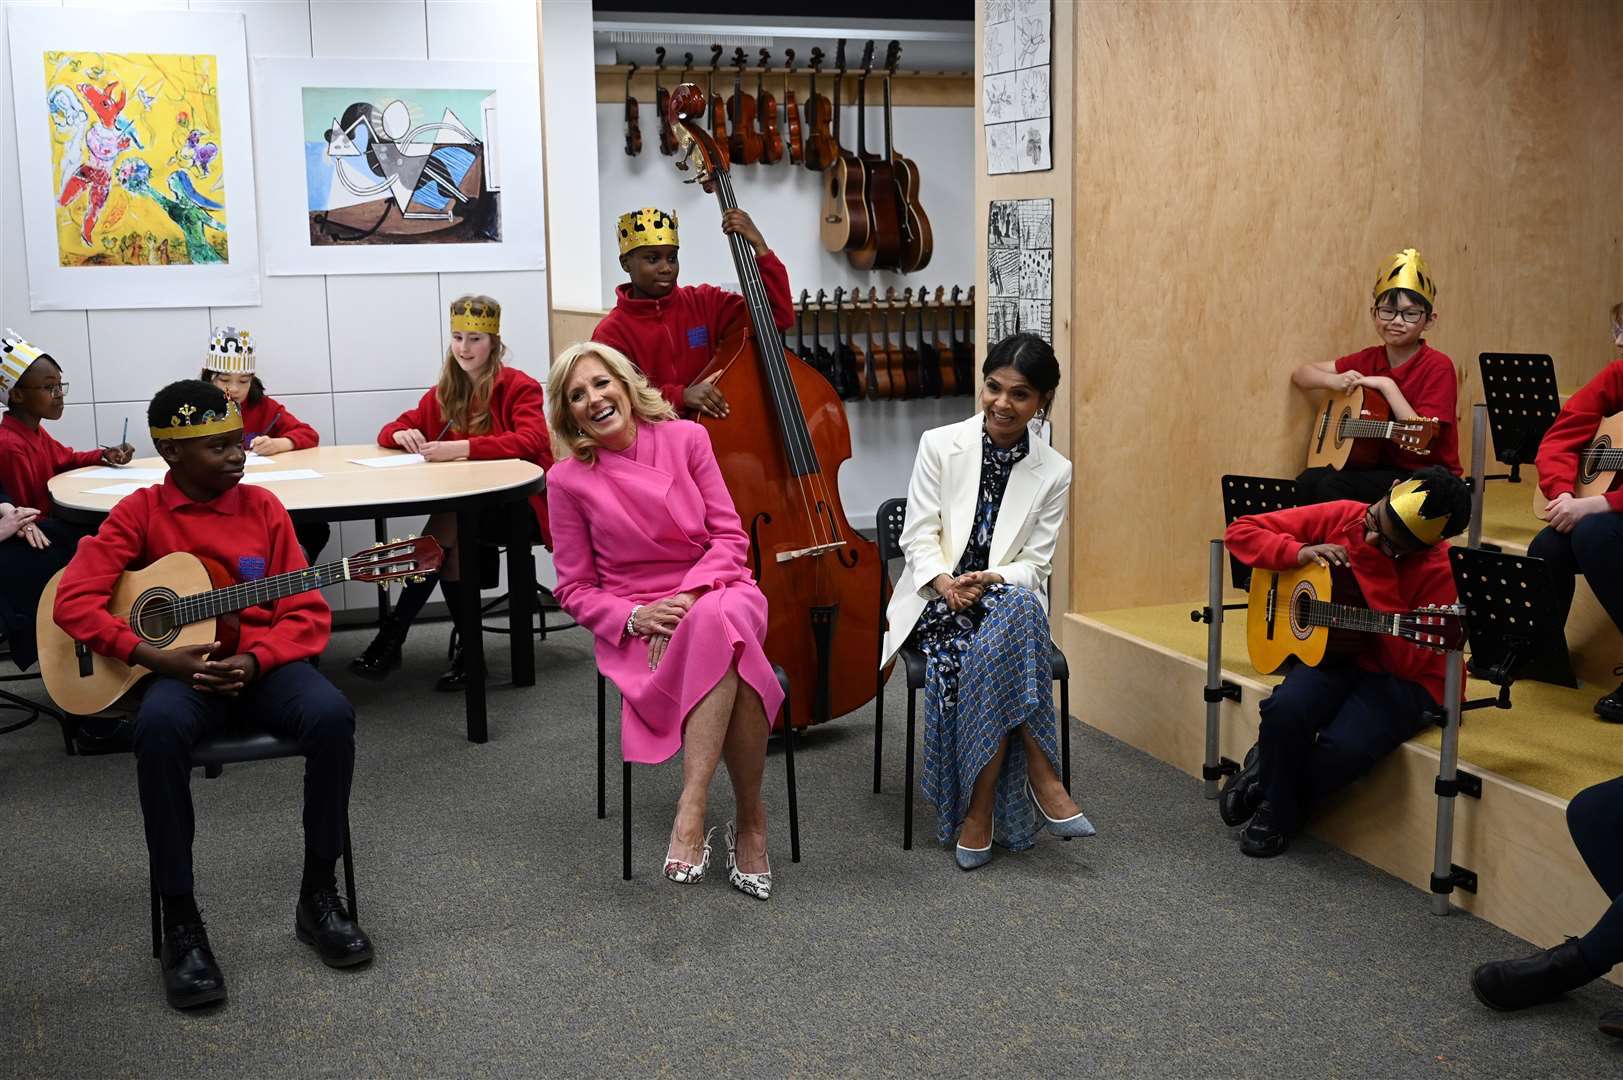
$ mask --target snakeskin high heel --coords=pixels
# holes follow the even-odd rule
[[[706,833],[701,860],[698,864],[692,864],[671,857],[668,849],[663,871],[665,877],[678,884],[696,884],[702,881],[706,875],[712,852],[711,839],[715,830],[712,826]]]
[[[757,874],[743,872],[737,868],[736,851],[736,834],[733,822],[728,822],[725,833],[729,882],[738,891],[763,901],[770,899],[772,884],[770,866],[766,872]]]

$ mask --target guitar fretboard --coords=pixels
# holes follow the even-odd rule
[[[1297,612],[1307,626],[1334,628],[1380,634],[1399,635],[1399,615],[1380,613],[1364,608],[1318,600],[1304,600],[1298,602]]]
[[[1357,419],[1348,417],[1341,421],[1338,429],[1340,438],[1390,438],[1394,429],[1393,422]]]
[[[1586,469],[1596,472],[1623,470],[1623,448],[1608,448],[1588,448],[1579,452],[1580,459]]]
[[[343,582],[349,578],[348,558],[296,571],[179,598],[171,609],[175,625],[185,625],[277,600],[289,596]]]

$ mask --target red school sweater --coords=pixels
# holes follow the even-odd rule
[[[1458,601],[1445,543],[1394,559],[1364,541],[1364,520],[1368,505],[1357,501],[1343,500],[1238,518],[1223,536],[1228,549],[1246,565],[1265,570],[1297,569],[1299,551],[1305,546],[1326,543],[1340,544],[1348,550],[1353,574],[1370,609],[1386,613],[1407,612],[1428,604],[1448,605]],[[1390,674],[1421,685],[1436,704],[1444,701],[1447,656],[1388,635],[1366,634],[1355,663],[1365,671]]]
[[[38,509],[42,517],[51,517],[52,505],[47,486],[50,478],[61,472],[102,463],[102,450],[76,451],[60,443],[45,431],[43,424],[34,429],[8,412],[0,420],[0,484],[10,495],[14,504]]]
[[[683,393],[712,360],[716,344],[740,320],[748,317],[744,297],[707,284],[678,287],[661,300],[633,298],[629,283],[616,288],[617,304],[594,329],[591,340],[611,346],[628,356],[666,399],[679,411],[684,410]],[[796,316],[787,271],[774,252],[768,251],[757,260],[777,327],[783,331],[794,325]]]
[[[1336,372],[1353,371],[1363,375],[1390,376],[1420,418],[1437,418],[1441,424],[1427,454],[1415,454],[1389,441],[1382,441],[1381,467],[1415,471],[1430,465],[1441,465],[1457,476],[1463,475],[1458,448],[1457,401],[1457,379],[1453,362],[1448,356],[1422,342],[1418,352],[1398,368],[1391,368],[1384,346],[1378,345],[1338,358],[1335,363]]]
[[[534,378],[516,368],[504,366],[495,379],[490,404],[491,430],[489,434],[470,436],[449,427],[440,410],[434,388],[426,391],[418,405],[384,426],[377,437],[379,445],[393,449],[399,448],[393,437],[396,432],[417,428],[430,441],[468,440],[470,460],[520,459],[540,465],[546,471],[553,463],[549,434],[544,414],[542,388]],[[550,550],[552,544],[544,494],[538,494],[529,500],[538,522],[544,545]]]
[[[313,427],[301,421],[272,397],[265,395],[256,404],[246,405],[241,408],[243,424],[244,446],[250,446],[254,439],[262,435],[291,440],[296,451],[311,448],[319,444],[319,434]]]
[[[1623,358],[1611,363],[1566,402],[1539,445],[1536,461],[1540,489],[1549,500],[1561,494],[1575,492],[1578,467],[1578,452],[1592,439],[1601,420],[1623,409]],[[1623,486],[1604,495],[1612,512],[1623,512]]]
[[[81,541],[59,584],[54,619],[74,640],[84,642],[95,652],[127,663],[140,639],[126,622],[107,612],[112,590],[119,575],[179,550],[219,562],[238,583],[303,569],[307,564],[287,512],[275,495],[261,487],[240,484],[209,502],[192,502],[167,475],[162,484],[143,488],[119,500],[96,534]],[[320,655],[330,638],[331,611],[319,590],[310,590],[241,611],[239,651],[254,654],[262,675],[280,665]]]

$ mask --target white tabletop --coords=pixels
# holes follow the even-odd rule
[[[411,464],[393,468],[378,468],[357,464],[355,459],[379,459],[404,454],[373,444],[321,446],[279,454],[245,470],[245,483],[257,474],[305,469],[321,474],[316,478],[272,480],[260,485],[273,492],[289,511],[382,508],[398,504],[472,497],[531,485],[543,475],[541,467],[525,460],[505,459]],[[99,465],[65,472],[50,478],[48,488],[54,502],[63,508],[106,513],[124,496],[113,494],[91,494],[96,489],[149,481],[102,474],[107,468]],[[167,469],[161,457],[132,460],[125,473],[133,469]]]

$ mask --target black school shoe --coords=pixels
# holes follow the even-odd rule
[[[1623,1010],[1615,1010],[1602,1014],[1598,1022],[1599,1029],[1602,1033],[1614,1038],[1623,1039]]]
[[[1289,838],[1275,823],[1272,803],[1261,801],[1241,835],[1240,849],[1243,854],[1256,858],[1270,858],[1283,854],[1289,845]]]
[[[296,906],[295,933],[298,940],[313,947],[327,966],[338,968],[354,966],[372,960],[374,955],[373,947],[367,935],[351,917],[339,896],[335,885],[328,885],[307,896],[302,894]]]
[[[464,664],[464,651],[460,635],[451,642],[448,669],[439,676],[435,683],[434,690],[441,692],[463,692],[467,685],[467,677]]]
[[[1623,683],[1618,688],[1597,701],[1594,706],[1594,711],[1601,719],[1615,723],[1623,723]]]
[[[1474,994],[1484,1005],[1499,1011],[1514,1011],[1555,1000],[1569,991],[1589,983],[1597,977],[1584,960],[1578,948],[1576,938],[1568,938],[1562,944],[1519,959],[1491,962],[1477,967],[1470,978]]]
[[[199,921],[194,923],[183,923],[166,929],[163,936],[160,957],[163,986],[168,1004],[177,1009],[187,1009],[226,999],[227,993],[223,974],[213,955],[203,923]]]
[[[1228,778],[1218,797],[1218,809],[1224,824],[1230,827],[1238,827],[1250,820],[1262,799],[1262,791],[1260,783],[1260,746],[1254,745],[1245,756],[1243,766],[1238,772]]]

